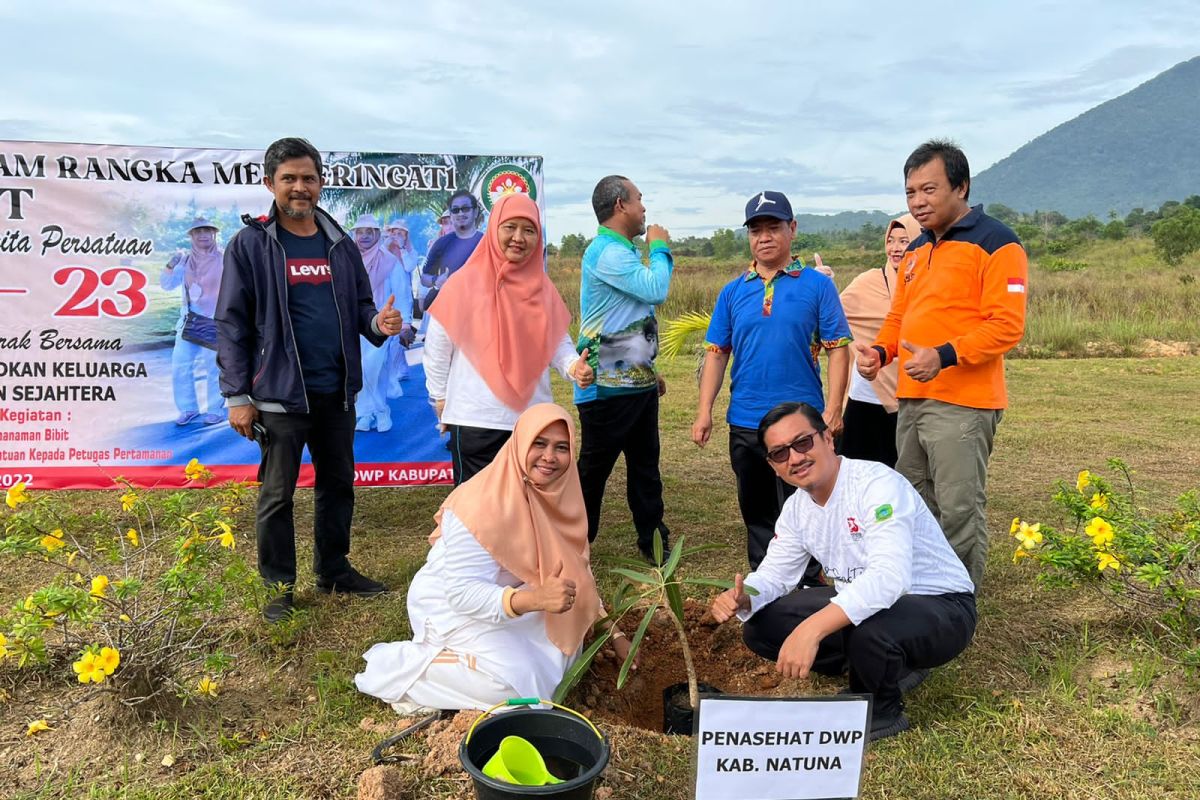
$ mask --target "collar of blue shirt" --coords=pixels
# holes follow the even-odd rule
[[[771,279],[772,281],[781,274],[791,277],[797,277],[807,266],[797,258],[783,268],[779,269]],[[749,266],[748,270],[744,277],[744,281],[748,282],[761,277],[756,268],[756,262],[752,261]]]

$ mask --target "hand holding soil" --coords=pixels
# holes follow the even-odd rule
[[[743,576],[739,573],[735,575],[733,588],[719,594],[714,600],[711,607],[712,616],[718,623],[722,623],[733,617],[740,611],[750,611],[750,599],[744,588]]]

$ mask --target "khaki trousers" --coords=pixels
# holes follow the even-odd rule
[[[898,457],[895,468],[913,484],[939,522],[947,539],[967,570],[978,592],[984,571],[988,546],[986,511],[986,487],[987,469],[996,429],[1003,415],[1003,410],[969,408],[931,399],[900,399],[896,438]]]

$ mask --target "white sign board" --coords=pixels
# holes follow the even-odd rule
[[[696,800],[822,800],[858,797],[870,714],[869,697],[849,695],[842,696],[797,699],[706,697],[701,699],[695,734],[697,749]]]

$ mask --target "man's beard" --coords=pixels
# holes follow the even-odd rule
[[[313,215],[313,207],[309,199],[310,204],[307,210],[301,210],[294,208],[290,201],[279,209],[288,217],[294,219],[303,219]]]

